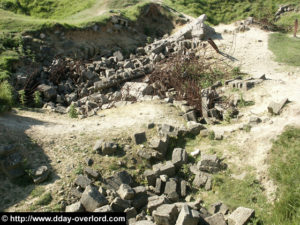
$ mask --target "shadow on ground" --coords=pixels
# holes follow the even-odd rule
[[[29,175],[31,173],[40,166],[46,165],[51,171],[49,178],[43,183],[52,183],[59,178],[54,172],[51,167],[49,158],[44,152],[42,148],[36,143],[26,134],[26,130],[30,129],[31,126],[44,124],[44,122],[34,119],[20,116],[13,112],[9,113],[3,114],[0,115],[0,146],[14,146],[15,151],[19,153],[23,158],[21,164],[25,171],[25,174],[17,178],[12,179],[8,177],[4,170],[0,168],[0,211],[7,211],[8,208],[16,204],[21,204],[20,202],[28,197],[36,187]],[[0,160],[4,166],[3,161],[7,160],[7,156],[0,156]]]

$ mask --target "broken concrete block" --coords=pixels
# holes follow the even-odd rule
[[[246,225],[248,221],[249,221],[252,216],[254,216],[255,212],[253,209],[251,209],[243,207],[238,207],[235,211],[231,213],[228,219],[228,225]]]
[[[193,185],[196,187],[201,188],[206,186],[208,180],[209,181],[211,182],[211,175],[203,172],[199,172],[201,173],[196,174],[195,178],[193,182]],[[205,188],[208,188],[210,186],[211,189],[211,184],[207,184],[210,185]]]
[[[182,166],[183,164],[187,162],[188,156],[185,150],[185,149],[180,148],[176,148],[173,150],[172,157],[172,163],[178,168]]]
[[[216,214],[215,214],[209,217],[205,218],[205,221],[210,225],[227,225],[226,222],[222,213],[218,213]]]
[[[84,212],[84,209],[81,203],[79,202],[77,202],[73,204],[66,207],[65,212]]]
[[[271,102],[268,107],[268,112],[273,114],[277,115],[279,114],[281,110],[288,101],[288,99],[286,98],[284,99],[279,103]]]
[[[199,170],[211,173],[217,172],[221,170],[221,168],[220,159],[215,155],[209,155],[203,154],[201,157],[201,162],[200,160],[197,164],[197,167]]]
[[[81,203],[88,212],[93,212],[95,209],[105,205],[109,203],[108,202],[106,198],[101,194],[99,192],[97,188],[93,186],[89,185],[90,186],[87,186],[81,197],[80,201]]]
[[[176,206],[174,205],[176,204],[164,204],[160,206],[153,212],[153,216],[155,221],[157,225],[170,225],[175,224],[178,215],[178,211]]]
[[[148,198],[148,200],[147,209],[151,212],[158,208],[160,205],[164,204],[168,204],[169,202],[165,195],[161,195],[163,196],[153,196]]]
[[[146,133],[144,132],[140,132],[142,133],[136,133],[133,135],[133,139],[135,143],[136,144],[138,145],[143,143],[147,141],[146,137]]]
[[[125,200],[132,200],[134,197],[135,192],[134,191],[129,185],[125,184],[121,184],[121,185],[117,192],[122,199]]]
[[[200,219],[200,215],[197,211],[192,209],[187,205],[185,204],[181,209],[181,210],[176,222],[176,225],[197,225]]]

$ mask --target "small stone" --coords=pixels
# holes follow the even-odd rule
[[[162,190],[162,180],[159,178],[156,179],[156,184],[154,192],[156,193],[154,194],[159,194],[157,195],[161,194]]]
[[[140,132],[142,133],[136,133],[133,135],[133,139],[137,145],[141,144],[147,141],[146,137],[146,133],[144,132]]]
[[[97,140],[93,148],[94,151],[101,152],[102,150],[102,146],[103,140]]]
[[[85,173],[86,173],[88,177],[95,179],[98,179],[100,176],[100,174],[95,170],[91,168],[87,167],[86,169],[85,167]]]
[[[92,166],[94,162],[93,159],[89,158],[86,159],[86,163],[88,166]]]
[[[44,182],[46,179],[47,181],[48,176],[50,175],[50,171],[47,166],[41,166],[35,171],[34,175],[34,179],[33,179],[36,184]]]
[[[121,184],[121,185],[118,191],[117,192],[123,200],[130,200],[134,198],[134,194],[135,194],[133,189],[130,186],[126,184]]]
[[[113,212],[113,211],[110,205],[106,205],[104,206],[103,206],[94,210],[94,212],[101,212],[102,213]]]
[[[206,184],[210,176],[209,174],[203,172],[199,172],[201,173],[196,174],[194,181],[193,180],[193,185],[196,187],[200,188],[205,187]]]
[[[185,150],[185,149],[180,148],[176,148],[173,150],[172,157],[172,163],[178,168],[180,167],[187,162],[188,156]]]
[[[155,219],[156,224],[161,225],[168,225],[175,224],[176,218],[177,220],[178,212],[177,207],[173,204],[164,204],[160,206],[153,212],[154,221]]]
[[[81,203],[88,212],[92,212],[96,209],[107,204],[108,204],[108,202],[105,197],[101,194],[99,192],[97,188],[93,186],[89,185],[90,186],[87,186],[81,197],[80,201]]]
[[[277,115],[281,113],[280,112],[281,110],[288,101],[288,99],[287,98],[283,99],[280,103],[271,102],[268,107],[268,111],[269,113]]]
[[[112,209],[117,212],[124,212],[124,210],[131,207],[130,202],[131,201],[121,199],[121,198],[118,197],[114,199],[111,204]]]
[[[185,205],[182,207],[176,222],[176,225],[197,225],[200,219],[200,214],[196,210],[190,209],[191,208],[187,205]]]
[[[167,204],[169,202],[166,197],[167,196],[163,195],[161,196],[153,196],[148,198],[148,201],[147,208],[150,212],[151,213],[161,205],[163,204]]]
[[[227,215],[227,214],[229,210],[228,206],[222,203],[223,202],[218,202],[213,204],[212,204],[210,208],[209,212],[213,214],[221,212],[219,213],[222,213],[223,215]]]
[[[180,183],[180,193],[181,197],[186,197],[187,193],[187,182],[184,180],[183,179]]]
[[[198,149],[194,150],[196,151],[191,152],[191,156],[195,157],[196,156],[200,155],[201,151]]]
[[[160,178],[162,182],[167,182],[169,178],[168,176],[164,174],[165,175],[160,175]]]
[[[77,202],[71,205],[67,206],[66,207],[65,213],[66,212],[84,212],[84,209],[81,203],[79,202]]]
[[[125,211],[124,212],[126,213],[126,217],[129,221],[130,218],[135,218],[137,214],[137,212],[135,208],[133,207],[125,209]]]
[[[154,123],[149,123],[147,127],[149,128],[147,129],[152,129],[156,126],[155,125]]]
[[[209,217],[205,218],[205,221],[210,225],[227,225],[226,222],[222,213],[218,213],[216,214],[215,214]]]
[[[91,184],[91,180],[87,177],[82,175],[79,175],[75,181],[75,184],[80,187],[84,189]]]

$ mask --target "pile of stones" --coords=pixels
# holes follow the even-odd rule
[[[135,53],[126,58],[121,51],[117,51],[108,56],[98,56],[91,62],[79,64],[72,59],[55,59],[50,67],[43,67],[36,78],[36,83],[40,84],[36,89],[42,93],[45,108],[61,113],[67,113],[69,105],[74,104],[79,113],[86,116],[92,115],[98,110],[104,109],[134,101],[139,100],[144,96],[148,99],[152,99],[152,88],[147,83],[142,83],[136,84],[128,83],[124,85],[124,83],[141,78],[150,73],[154,70],[155,64],[172,55],[195,53],[202,45],[202,40],[209,37],[214,34],[214,30],[205,24],[206,16],[202,15],[171,36],[167,36],[143,47],[137,47]],[[51,76],[62,63],[70,70],[65,70],[61,78],[51,82]],[[18,74],[16,81],[17,85],[21,90],[28,82],[28,77],[24,74]]]
[[[108,177],[102,177],[98,171],[89,166],[84,171],[84,175],[80,175],[75,179],[72,191],[72,198],[65,210],[67,212],[125,212],[128,220],[128,224],[137,225],[148,224],[167,225],[171,225],[175,224],[180,225],[200,224],[219,225],[227,224],[244,225],[254,216],[254,210],[248,208],[240,207],[230,213],[229,208],[221,202],[217,202],[211,205],[208,209],[203,206],[204,202],[199,199],[193,200],[192,195],[189,195],[192,191],[200,189],[204,191],[208,191],[212,189],[213,179],[213,174],[225,169],[227,165],[215,155],[202,154],[200,160],[196,163],[191,163],[190,157],[194,157],[202,153],[199,151],[190,155],[182,148],[173,148],[170,160],[165,161],[168,156],[170,138],[174,138],[183,135],[199,134],[201,130],[206,130],[201,124],[197,124],[197,129],[178,128],[165,124],[149,124],[149,129],[157,128],[158,137],[153,138],[148,140],[145,132],[136,133],[132,135],[132,141],[137,145],[148,142],[150,152],[147,154],[137,154],[137,156],[150,161],[152,157],[157,160],[142,176],[146,180],[146,184],[140,184],[125,170],[119,171]],[[100,155],[115,155],[116,149],[120,148],[117,143],[98,140],[95,144],[94,148]],[[183,167],[188,167],[190,179],[181,175]],[[130,151],[126,150],[126,154]]]

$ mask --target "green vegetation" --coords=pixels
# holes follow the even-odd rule
[[[74,173],[77,175],[83,174],[83,168],[81,164],[79,164],[75,170]]]
[[[36,107],[41,107],[42,103],[41,94],[39,91],[35,91],[34,94],[34,103]]]
[[[7,82],[9,81],[3,81],[5,82],[0,83],[0,113],[8,110],[13,104],[13,94],[11,85]]]
[[[300,128],[296,128],[288,127],[283,133],[274,143],[271,151],[269,164],[271,165],[270,170],[270,174],[272,178],[275,182],[278,187],[278,194],[277,192],[278,201],[275,202],[274,208],[272,214],[272,223],[268,224],[294,225],[299,224],[300,218],[300,176],[299,178],[300,170]]]
[[[238,107],[245,107],[254,105],[256,103],[253,101],[247,101],[243,98],[243,94],[241,92],[240,94],[240,101],[238,103]]]
[[[45,191],[45,188],[41,186],[37,186],[36,188],[32,190],[31,195],[33,198],[41,196]]]
[[[225,203],[232,209],[242,206],[251,208],[255,209],[256,217],[258,218],[262,218],[269,213],[270,207],[265,196],[263,192],[263,188],[253,175],[248,175],[242,180],[235,179],[231,177],[228,171],[223,174],[216,175],[214,178],[214,183],[213,188],[215,192],[218,196],[217,198],[221,199]]]
[[[299,1],[295,0],[255,0],[257,1],[249,0],[229,0],[225,1],[219,0],[209,0],[211,1],[203,0],[164,0],[165,3],[173,7],[179,11],[196,17],[204,13],[206,14],[210,23],[215,25],[219,23],[228,23],[239,19],[243,19],[249,16],[253,16],[258,19],[265,19],[272,20],[277,9],[280,4],[289,3],[299,4]],[[277,23],[278,25],[289,26],[295,17],[299,17],[299,13],[294,15],[282,18]]]
[[[214,140],[215,138],[215,132],[214,131],[210,131],[208,134],[209,141],[210,140]]]
[[[40,199],[38,199],[35,203],[36,206],[44,206],[50,204],[53,199],[51,194],[52,193],[48,192],[47,193],[41,196]]]
[[[274,54],[276,58],[275,60],[279,62],[285,63],[289,65],[296,66],[300,66],[300,40],[299,38],[289,37],[288,35],[279,33],[274,33],[270,35],[269,40],[269,48]],[[299,20],[300,22],[300,17]]]
[[[244,124],[243,130],[245,130],[245,132],[249,133],[251,130],[251,125],[247,124],[245,126]]]
[[[72,15],[85,9],[92,7],[96,0],[87,0],[83,1],[71,0],[62,0],[58,1],[48,0],[30,1],[26,0],[1,0],[0,4],[0,8],[11,11],[15,13],[23,14],[31,16],[38,18],[64,18],[68,16]]]
[[[17,93],[19,93],[19,99],[22,106],[25,106],[26,101],[25,90],[21,90]]]
[[[72,118],[77,118],[78,116],[78,114],[74,105],[75,104],[71,104],[69,112],[69,117]]]

